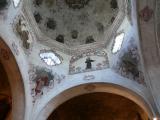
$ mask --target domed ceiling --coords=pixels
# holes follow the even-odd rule
[[[37,22],[39,28],[42,33],[53,41],[57,41],[57,42],[68,46],[69,47],[77,46],[86,44],[95,43],[101,41],[105,41],[105,35],[107,31],[110,27],[114,21],[118,13],[118,2],[115,0],[32,0],[32,12],[36,22]]]

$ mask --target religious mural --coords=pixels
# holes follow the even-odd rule
[[[127,46],[127,48],[123,48],[118,52],[120,52],[119,55],[119,59],[114,67],[114,68],[116,71],[117,72],[124,77],[128,78],[129,79],[133,80],[140,84],[145,85],[144,77],[143,74],[141,66],[140,58],[137,46],[135,43],[134,37],[133,39],[132,37]]]
[[[153,11],[150,7],[149,9],[149,6],[145,6],[140,12],[140,15],[139,13],[141,20],[143,20],[145,22],[149,22],[150,20],[153,16]]]
[[[65,79],[65,75],[60,74],[62,75],[60,75],[55,72],[52,71],[52,70],[45,68],[32,66],[32,68],[30,69],[28,73],[29,73],[31,88],[31,94],[33,98],[33,104],[36,100],[37,99],[41,97],[51,89],[53,89],[55,84],[59,84]]]
[[[69,68],[69,74],[74,74],[86,72],[92,71],[105,69],[109,67],[109,63],[107,54],[106,52],[102,50],[97,50],[89,49],[85,51],[82,51],[76,55],[72,56],[70,61]]]
[[[21,41],[19,41],[22,46],[25,50],[25,52],[29,53],[31,52],[31,48],[33,41],[33,37],[28,24],[23,15],[19,15],[15,17],[13,24],[13,30],[17,37],[19,37]]]

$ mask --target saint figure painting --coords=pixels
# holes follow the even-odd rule
[[[91,69],[92,67],[92,62],[96,61],[89,58],[91,57],[88,57],[85,62],[86,64],[86,69]]]

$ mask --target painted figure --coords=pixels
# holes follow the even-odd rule
[[[147,6],[143,8],[140,12],[140,16],[143,21],[147,22],[152,18],[153,14],[153,10],[148,7],[150,6]]]
[[[88,57],[85,62],[86,64],[86,69],[91,69],[92,67],[92,62],[96,61],[95,60],[91,60],[90,57]]]
[[[43,94],[42,90],[44,86],[49,86],[49,82],[48,77],[43,77],[39,79],[36,81],[36,86],[35,91],[36,95],[39,93]]]

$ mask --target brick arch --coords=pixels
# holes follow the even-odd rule
[[[10,49],[6,44],[2,38],[0,36],[0,61],[2,64],[4,68],[8,78],[9,84],[11,89],[12,101],[12,112],[11,116],[12,120],[24,120],[25,106],[25,96],[24,87],[21,74],[19,70],[19,68],[15,59],[15,58]]]

